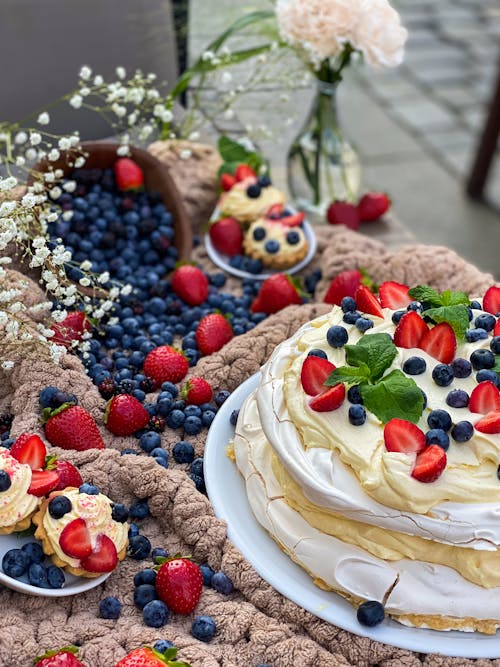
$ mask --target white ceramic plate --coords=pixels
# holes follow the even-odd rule
[[[10,577],[5,574],[0,565],[0,584],[19,592],[31,595],[56,598],[66,596],[74,595],[86,591],[99,585],[109,577],[110,573],[107,573],[98,577],[92,578],[77,577],[68,573],[65,573],[66,584],[61,588],[57,589],[52,589],[40,588],[29,584],[26,574],[18,580]],[[36,541],[34,537],[22,537],[15,534],[8,535],[0,535],[0,563],[5,553],[11,549],[21,548],[26,543]],[[48,558],[44,564],[49,564]]]
[[[255,374],[236,389],[224,403],[212,424],[207,437],[204,459],[204,472],[207,491],[217,516],[228,523],[228,536],[261,576],[282,594],[318,617],[346,630],[394,646],[421,653],[439,653],[450,656],[473,658],[500,658],[500,633],[491,636],[478,633],[464,633],[456,631],[442,632],[425,629],[410,628],[388,619],[374,628],[368,628],[359,624],[353,607],[341,597],[332,592],[323,591],[314,585],[309,575],[286,555],[255,519],[247,499],[244,481],[237,471],[236,466],[225,454],[225,448],[235,431],[229,420],[232,411],[240,408],[247,395],[256,388],[260,379],[260,374]]]
[[[211,241],[209,234],[207,233],[204,240],[206,249],[209,257],[218,267],[235,276],[241,278],[251,278],[257,280],[264,280],[274,274],[284,272],[290,274],[294,274],[303,269],[311,261],[315,254],[317,243],[313,228],[305,219],[303,225],[304,234],[309,243],[307,255],[298,263],[286,269],[276,270],[270,269],[263,273],[258,274],[254,274],[232,267],[229,262],[230,257],[216,250]],[[287,207],[291,212],[296,212],[289,207]],[[217,218],[217,213],[214,213],[214,217]]]

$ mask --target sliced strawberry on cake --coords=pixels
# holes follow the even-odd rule
[[[426,448],[426,440],[425,435],[421,429],[413,423],[403,419],[397,418],[393,418],[384,426],[384,440],[387,451],[409,454],[418,454]]]
[[[338,384],[327,389],[313,398],[309,402],[309,407],[316,412],[327,412],[335,410],[341,406],[345,398],[345,388],[344,384]]]
[[[383,318],[383,311],[379,300],[365,285],[361,284],[357,289],[355,296],[356,307],[360,312],[373,315],[378,317]]]
[[[325,390],[324,384],[333,370],[335,370],[335,365],[326,359],[317,356],[311,355],[304,360],[301,371],[301,383],[304,390],[308,395],[315,396]]]
[[[386,281],[379,286],[379,297],[382,308],[390,308],[395,310],[405,308],[414,300],[409,295],[409,287],[403,284],[393,281]]]
[[[475,387],[471,392],[468,407],[471,412],[485,415],[491,412],[500,412],[500,390],[490,381],[483,381]]]
[[[434,358],[445,364],[449,364],[454,359],[456,351],[457,343],[455,334],[451,326],[446,322],[441,322],[425,333],[422,337],[418,345],[419,348],[425,351]]]

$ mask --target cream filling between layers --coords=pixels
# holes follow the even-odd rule
[[[30,515],[40,503],[40,498],[28,493],[32,478],[30,465],[19,462],[12,456],[7,448],[0,447],[0,469],[9,474],[11,481],[11,485],[7,490],[0,492],[0,527],[12,526]]]
[[[471,583],[447,566],[405,559],[389,562],[371,555],[362,549],[317,530],[288,505],[283,496],[283,492],[272,470],[272,451],[256,417],[255,397],[251,395],[242,406],[234,440],[234,450],[237,466],[245,481],[249,501],[253,512],[259,522],[290,556],[295,561],[314,577],[316,583],[327,586],[351,597],[383,601],[387,612],[394,615],[446,616],[455,618],[500,619],[500,587],[487,589]]]
[[[69,489],[64,491],[62,495],[66,496],[71,502],[73,508],[59,519],[54,519],[47,510],[44,515],[42,525],[52,545],[57,556],[63,561],[75,568],[80,567],[80,560],[68,556],[62,549],[59,543],[61,533],[67,525],[77,518],[84,519],[89,530],[92,547],[95,547],[98,534],[104,534],[112,540],[118,553],[126,546],[128,537],[128,525],[112,520],[111,500],[103,494],[93,495],[79,493],[78,489]]]
[[[472,442],[460,444],[452,442],[448,451],[448,466],[439,480],[431,484],[421,483],[410,477],[413,458],[407,455],[386,452],[383,440],[383,425],[372,415],[364,426],[356,427],[349,425],[347,416],[348,402],[332,413],[315,413],[306,406],[307,399],[299,381],[286,389],[286,378],[300,377],[300,368],[307,351],[313,347],[323,348],[336,366],[344,364],[344,351],[330,348],[326,342],[326,330],[333,324],[342,322],[342,311],[335,307],[331,313],[303,326],[293,337],[279,346],[263,369],[263,377],[257,395],[260,420],[267,439],[289,474],[299,485],[303,493],[313,504],[362,522],[458,546],[495,550],[500,541],[500,502],[479,502],[485,498],[500,500],[500,483],[496,475],[497,465],[490,460],[500,452],[500,436],[475,433]],[[414,377],[427,394],[429,406],[419,424],[427,431],[426,416],[431,408],[443,407],[448,388],[437,387],[431,378],[430,371],[437,362],[420,350],[399,350],[398,359],[417,354],[424,357],[428,364],[427,377],[419,376]],[[455,410],[447,408],[454,420],[469,419],[474,423],[481,417],[465,409]],[[474,377],[453,384],[469,391],[475,384]],[[479,344],[463,346],[458,355],[468,356],[485,341]],[[369,331],[393,330],[395,326],[374,318],[382,324]],[[350,344],[361,336],[355,327],[346,326],[350,333]],[[298,416],[290,416],[287,399],[297,406]],[[453,495],[470,502],[443,502],[448,496]],[[310,447],[305,447],[296,428],[297,424]],[[399,509],[390,506],[395,495]],[[355,473],[357,466],[362,470],[359,481]],[[391,311],[386,311],[390,322]]]

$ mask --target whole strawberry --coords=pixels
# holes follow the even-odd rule
[[[250,308],[252,312],[262,312],[268,314],[275,313],[289,305],[298,305],[302,303],[302,299],[296,286],[290,277],[285,274],[278,273],[264,280],[256,297],[252,303]]]
[[[225,317],[219,313],[214,313],[204,316],[200,321],[195,333],[195,338],[200,352],[204,355],[211,354],[219,350],[228,342],[233,338],[233,331],[231,325]]]
[[[72,487],[79,488],[83,483],[83,479],[80,472],[72,463],[52,457],[47,463],[46,469],[49,470],[54,469],[59,477],[59,481],[54,490],[62,490],[68,487]]]
[[[48,651],[43,655],[36,658],[34,663],[35,667],[86,667],[76,656],[78,649],[74,646],[68,646],[57,650]]]
[[[360,219],[363,222],[367,222],[377,220],[388,211],[391,205],[391,201],[387,194],[382,192],[368,192],[359,200],[357,207]]]
[[[174,557],[167,560],[161,564],[158,570],[155,583],[157,595],[169,608],[172,612],[182,614],[190,614],[196,607],[200,599],[203,586],[203,578],[199,566],[189,559],[182,557]]]
[[[227,172],[224,172],[221,176],[221,186],[222,190],[226,192],[230,190],[235,184],[237,182],[235,176]]]
[[[230,217],[222,218],[211,224],[209,231],[210,240],[217,251],[231,256],[243,253],[243,233],[240,223],[234,218]]]
[[[119,158],[114,164],[114,173],[116,182],[118,187],[121,191],[138,190],[142,188],[144,184],[144,175],[142,170],[136,162],[129,158],[123,157],[125,158]]]
[[[180,382],[186,375],[189,369],[189,363],[186,357],[181,352],[170,346],[166,345],[157,347],[148,354],[144,362],[143,370],[145,375],[152,378],[159,386],[164,382],[169,381],[175,383]]]
[[[166,667],[190,667],[189,664],[183,661],[176,660],[178,649],[174,647],[170,647],[163,654],[153,648],[149,647],[143,647],[132,651],[118,662],[114,667]]]
[[[61,322],[56,322],[51,325],[54,335],[50,341],[68,348],[72,346],[73,341],[79,342],[82,338],[83,334],[90,330],[90,324],[84,312],[78,311],[70,312]]]
[[[45,435],[51,444],[66,449],[73,449],[79,451],[95,448],[104,449],[104,443],[96,423],[91,415],[79,405],[64,404],[58,408],[53,410],[49,408],[44,409],[42,420],[44,424]]]
[[[195,266],[186,264],[178,267],[174,272],[171,279],[171,286],[174,292],[184,301],[189,305],[196,306],[204,302],[208,296],[209,284],[205,273]]]
[[[355,205],[346,201],[336,200],[331,203],[327,211],[327,221],[331,224],[342,224],[350,229],[355,230],[359,229],[360,217],[358,209]]]
[[[213,391],[211,386],[205,379],[196,376],[189,379],[182,389],[181,392],[181,397],[189,404],[199,405],[210,402],[213,396]]]
[[[118,436],[127,436],[132,434],[141,429],[146,427],[150,419],[150,415],[141,403],[135,397],[125,394],[121,394],[111,398],[107,405],[104,418],[104,422],[109,431]]]

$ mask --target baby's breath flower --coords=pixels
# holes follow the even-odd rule
[[[64,191],[70,193],[75,191],[76,187],[76,181],[68,180],[63,183],[62,187]]]
[[[47,112],[43,112],[38,116],[37,121],[38,123],[43,125],[47,125],[50,121],[50,117],[48,113]]]
[[[75,94],[70,98],[69,103],[73,108],[77,109],[81,108],[83,100],[83,99],[80,94]]]
[[[90,67],[86,65],[83,65],[80,70],[79,75],[81,79],[86,81],[89,80],[92,74],[92,71]]]
[[[129,154],[130,150],[128,145],[122,145],[117,148],[117,155],[122,156],[126,156]]]
[[[20,145],[24,144],[28,140],[28,136],[26,132],[24,131],[20,131],[15,135],[14,140],[16,144]]]
[[[117,75],[119,79],[125,79],[126,75],[126,71],[124,67],[120,66],[116,68],[116,75]]]
[[[91,282],[89,278],[85,276],[79,280],[79,284],[85,287],[87,287],[91,285]]]
[[[41,143],[42,139],[42,137],[40,133],[36,132],[31,132],[29,137],[31,145],[35,146]]]
[[[85,97],[91,94],[91,89],[87,87],[83,86],[85,87],[80,88],[79,93],[82,97]]]
[[[79,156],[75,161],[74,165],[76,169],[77,168],[82,168],[85,163],[85,159],[83,156]]]
[[[80,263],[80,268],[84,271],[90,271],[92,268],[92,263],[88,260],[84,260],[84,261]]]
[[[9,176],[11,177],[3,178],[5,179],[0,178],[0,190],[3,191],[7,191],[12,189],[16,187],[17,183],[17,179],[15,177]]]
[[[61,150],[68,150],[71,146],[71,142],[69,138],[70,137],[61,137],[58,141],[58,145]]]
[[[94,86],[99,87],[103,85],[104,80],[102,76],[100,75],[96,75],[93,80]]]
[[[185,160],[189,159],[192,155],[192,151],[188,149],[184,149],[180,151],[179,155],[180,159]]]

